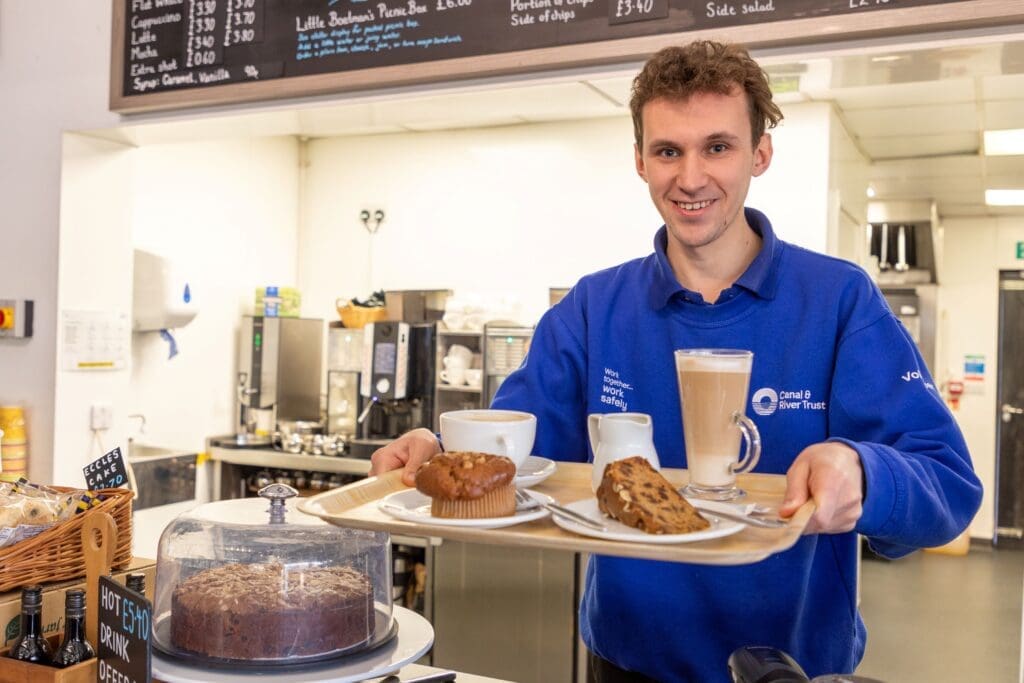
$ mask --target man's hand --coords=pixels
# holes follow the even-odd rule
[[[838,442],[824,442],[811,445],[800,453],[787,472],[787,486],[784,502],[779,511],[782,517],[791,517],[807,500],[812,499],[816,505],[816,510],[810,519],[804,533],[842,533],[852,530],[862,513],[863,492],[863,472],[858,453],[848,446]]]
[[[371,458],[370,476],[375,476],[404,466],[402,478],[404,483],[408,486],[414,486],[415,474],[421,465],[440,451],[440,445],[434,433],[425,428],[418,428],[404,434],[396,440],[374,452]]]

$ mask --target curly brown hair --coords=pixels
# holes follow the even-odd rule
[[[667,47],[654,54],[645,64],[633,81],[630,102],[636,144],[641,150],[643,138],[642,112],[644,105],[657,98],[684,100],[696,93],[730,94],[738,86],[746,93],[751,124],[753,145],[757,145],[766,128],[774,128],[783,117],[779,107],[773,102],[767,74],[750,56],[746,49],[736,44],[725,44],[712,41],[696,41],[684,46]]]

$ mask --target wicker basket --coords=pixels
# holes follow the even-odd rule
[[[104,499],[98,505],[42,532],[34,537],[0,550],[0,593],[34,584],[42,584],[85,576],[85,566],[81,537],[81,532],[85,518],[93,513],[106,512],[112,516],[118,530],[112,569],[126,568],[132,558],[132,500],[135,494],[127,489],[102,489],[98,492]],[[51,487],[62,492],[68,492],[74,489]]]
[[[386,319],[387,315],[387,310],[383,307],[363,307],[350,304],[344,306],[338,306],[337,310],[344,327],[357,329],[365,327],[366,324]]]

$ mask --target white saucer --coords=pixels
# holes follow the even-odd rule
[[[743,524],[722,519],[709,512],[702,515],[711,522],[711,527],[705,530],[682,534],[650,534],[607,517],[600,512],[596,498],[589,498],[562,506],[601,522],[606,526],[607,531],[600,531],[558,516],[551,517],[556,525],[568,531],[582,535],[608,540],[642,543],[663,544],[672,544],[692,542],[712,539],[730,535],[738,532],[744,528]]]
[[[395,605],[393,615],[399,626],[397,635],[389,642],[366,653],[356,654],[317,666],[302,667],[300,671],[288,672],[287,668],[259,670],[235,671],[194,667],[165,656],[154,649],[152,653],[152,677],[171,683],[249,683],[272,680],[276,683],[299,683],[316,682],[353,683],[395,672],[423,656],[433,644],[434,634],[433,628],[425,618],[414,611]]]
[[[464,519],[434,517],[430,514],[431,498],[414,489],[408,489],[392,493],[379,501],[378,506],[380,510],[391,516],[405,521],[440,526],[466,527],[488,529],[505,527],[539,519],[549,514],[547,510],[542,507],[517,512],[513,515],[504,517]],[[554,502],[552,498],[542,493],[528,490],[524,491],[536,499],[547,503]]]
[[[521,489],[536,485],[551,476],[557,468],[556,462],[550,459],[544,457],[531,455],[527,457],[517,470],[514,480],[516,487]]]

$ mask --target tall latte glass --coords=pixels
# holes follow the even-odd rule
[[[681,402],[689,484],[683,492],[687,495],[717,500],[727,500],[743,496],[744,492],[736,485],[736,474],[752,470],[759,458],[761,447],[759,432],[753,422],[744,414],[753,357],[752,351],[720,349],[684,349],[674,351]],[[740,460],[740,436],[746,443],[745,456]]]

